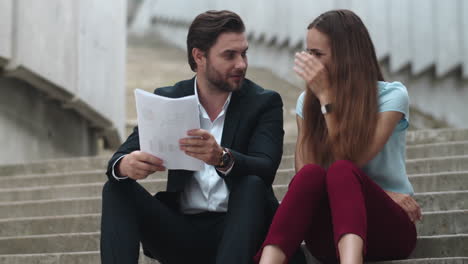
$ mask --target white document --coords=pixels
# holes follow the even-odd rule
[[[164,166],[168,169],[180,169],[196,171],[201,170],[204,165],[202,161],[186,155],[180,148],[179,139],[188,137],[187,131],[200,128],[198,104],[195,95],[174,99],[156,95],[136,88],[135,94],[138,122],[140,147],[141,151],[154,155],[164,161]]]

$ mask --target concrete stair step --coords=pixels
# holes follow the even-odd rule
[[[69,264],[96,264],[100,263],[100,255],[98,251],[94,251],[90,252],[76,252],[54,253],[25,254],[6,254],[0,255],[0,263],[5,264],[18,264],[22,263],[39,264],[60,264],[64,263]]]
[[[0,202],[38,200],[43,200],[63,198],[93,197],[101,195],[104,179],[96,177],[88,180],[97,181],[97,182],[73,184],[66,184],[60,185],[56,184],[50,185],[43,185],[37,184],[36,187],[14,188],[0,188]],[[409,176],[416,192],[452,191],[464,190],[468,190],[468,172],[451,172],[447,173],[424,174]],[[166,182],[165,175],[161,174],[156,174],[140,182],[146,189],[152,193],[159,191],[164,190],[166,186]],[[280,170],[276,177],[275,184],[287,185],[292,177],[293,171],[291,168],[290,170]],[[37,179],[41,181],[44,179],[38,176],[34,178],[27,178],[26,182],[30,182]],[[78,176],[73,175],[71,179],[76,179]]]
[[[463,155],[461,156],[442,157],[432,158],[428,158],[407,160],[406,165],[406,170],[409,175],[414,174],[432,173],[445,172],[468,171],[468,155]]]
[[[100,213],[94,214],[71,215],[63,216],[55,216],[35,217],[0,219],[0,237],[41,235],[50,234],[70,233],[93,232],[98,232],[100,229]],[[418,234],[424,236],[446,234],[468,233],[468,210],[456,210],[454,211],[448,211],[426,212],[423,215],[423,221],[417,223]]]
[[[31,187],[72,184],[85,183],[93,183],[104,182],[108,179],[103,170],[90,170],[92,171],[38,174],[9,176],[4,176],[0,177],[0,189],[20,188]],[[407,170],[411,177],[412,174],[420,176],[428,174],[432,174],[434,177],[443,176],[442,178],[433,180],[433,182],[442,182],[446,180],[454,180],[462,183],[466,182],[466,178],[462,176],[468,171],[468,155],[458,156],[438,158],[407,160]],[[292,156],[286,156],[283,160],[280,168],[277,173],[275,183],[280,184],[287,184],[294,174],[293,165],[294,161]],[[148,178],[154,178],[165,179],[167,174],[158,172]],[[446,185],[434,185],[423,183],[427,188],[437,186],[444,188]],[[421,178],[414,181],[427,181]],[[420,189],[415,187],[416,191]],[[420,191],[427,191],[425,189]]]
[[[445,258],[425,258],[415,259],[397,260],[389,261],[369,262],[365,262],[368,264],[468,264],[468,257],[449,257]]]
[[[0,189],[22,188],[42,186],[63,185],[72,184],[105,182],[107,178],[103,169],[98,170],[69,172],[54,173],[40,174],[20,175],[14,176],[0,176]]]
[[[409,175],[409,178],[414,188],[415,192],[422,192],[451,191],[468,190],[468,171],[458,171],[454,172],[447,172],[424,174],[417,174]]]
[[[90,214],[99,213],[101,209],[101,196],[94,197],[57,199],[35,201],[3,202],[0,203],[0,219],[5,219],[22,217],[57,216],[81,214]],[[451,191],[449,192],[440,192],[418,193],[414,196],[424,212],[455,210],[463,210],[468,209],[468,191]],[[281,200],[287,190],[287,185],[276,185],[274,188],[275,195]]]
[[[101,216],[99,212],[94,214],[69,215],[63,216],[28,217],[22,218],[0,219],[0,237],[26,236],[37,235],[55,234],[76,233],[83,233],[98,232],[100,229],[100,224]]]
[[[407,145],[406,151],[407,159],[427,158],[434,157],[455,156],[464,155],[468,155],[468,141],[454,141],[452,142],[441,142],[421,144],[411,145]],[[286,142],[284,145],[284,150],[283,156],[294,156],[295,150],[295,142]]]
[[[0,238],[0,254],[28,254],[49,253],[72,252],[78,252],[95,251],[99,250],[99,241],[100,235],[98,231],[93,233],[65,234],[42,235],[17,237],[8,237]],[[456,235],[424,236],[418,237],[418,241],[415,249],[410,258],[435,258],[455,256],[464,257],[468,257],[468,249],[466,246],[468,243],[468,234],[458,234]]]
[[[454,141],[452,142],[447,142],[426,144],[414,145],[409,145],[406,151],[406,155],[408,159],[422,158],[434,157],[453,156],[468,155],[468,141]]]
[[[416,193],[414,197],[424,212],[438,211],[457,210],[463,210],[468,209],[468,190],[463,191],[458,191],[438,192]]]
[[[428,192],[441,191],[464,190],[468,190],[468,171],[456,171],[454,172],[444,172],[434,173],[414,174],[408,176],[414,188],[415,192]],[[295,173],[293,169],[284,169],[282,170],[278,170],[274,183],[276,185],[288,185]]]
[[[460,234],[468,234],[468,210],[455,210],[451,211],[441,211],[427,212],[423,213],[423,220],[416,223],[417,231],[418,235],[423,236],[431,236],[445,234],[443,235]]]
[[[424,212],[442,211],[453,210],[463,210],[468,209],[468,189],[463,191],[434,192],[420,193],[416,193],[414,197]],[[274,185],[274,191],[277,198],[281,200],[284,196],[287,190],[288,185]]]
[[[463,257],[468,257],[468,234],[456,234],[454,235],[425,236],[418,237],[417,245],[410,258],[427,258],[450,257],[454,256]]]
[[[5,189],[9,189],[33,187],[45,186],[62,185],[67,185],[89,183],[103,183],[107,181],[107,177],[104,170],[92,170],[94,171],[74,172],[59,173],[47,174],[35,174],[20,176],[0,176],[0,190]],[[163,172],[158,172],[149,176],[148,179],[167,179],[167,173]]]
[[[62,172],[11,176],[0,176],[0,189],[23,187],[30,187],[43,185],[68,184],[90,182],[104,182],[107,178],[104,169],[106,165],[100,164],[104,166],[96,170],[96,168],[88,171]],[[441,157],[433,158],[415,159],[406,161],[408,174],[419,174],[464,171],[468,171],[468,155],[463,155],[461,156]],[[289,169],[294,168],[294,156],[284,156],[281,163],[277,176],[277,178],[280,178],[284,171]],[[151,177],[165,178],[167,173],[154,173]],[[293,173],[293,169],[288,171]]]
[[[73,184],[69,185],[58,185],[44,186],[21,188],[0,189],[0,202],[38,200],[45,200],[65,198],[96,197],[102,194],[103,182],[98,182],[96,183]],[[155,179],[146,179],[140,182],[149,192],[154,193],[165,189],[167,181],[164,179]]]
[[[101,209],[101,197],[87,197],[85,198],[57,199],[50,200],[34,201],[8,202],[6,203],[0,203],[0,219],[5,219],[23,217],[55,216],[59,216],[83,214],[91,214],[100,213]]]
[[[95,157],[85,157],[73,158],[61,159],[45,160],[28,163],[4,165],[0,166],[0,176],[9,176],[18,175],[37,174],[54,173],[76,171],[95,170],[99,169],[103,170],[107,167],[107,163],[110,157],[104,156],[97,156]]]
[[[468,155],[458,155],[460,156],[436,157],[427,158],[409,159],[406,161],[406,165],[407,173],[412,174],[431,173],[453,171],[468,171]],[[284,156],[279,167],[279,170],[290,169],[295,167],[294,162],[294,156],[290,155],[288,156]]]
[[[53,253],[24,254],[10,254],[0,255],[0,263],[5,264],[18,264],[22,263],[35,264],[100,264],[100,251],[89,251],[87,252],[75,252]],[[153,259],[144,256],[142,252],[140,252],[140,256],[138,264],[159,264],[159,262]]]
[[[32,254],[10,255],[0,255],[0,263],[7,264],[17,264],[21,263],[40,264],[57,264],[61,263],[72,264],[100,264],[100,256],[99,251],[92,251],[90,252],[77,252]],[[468,257],[450,257],[448,258],[425,258],[419,259],[397,260],[391,261],[369,262],[365,262],[368,264],[433,264],[468,264]],[[139,264],[159,264],[159,262],[149,258],[140,253]],[[307,262],[310,264],[320,264],[317,262]]]
[[[445,142],[458,141],[468,141],[468,129],[460,129],[448,128],[446,129],[438,129],[422,130],[408,131],[406,140],[408,145],[425,144]]]
[[[100,234],[96,231],[91,233],[69,233],[63,234],[41,235],[30,236],[12,237],[4,237],[0,238],[0,254],[24,254],[47,253],[70,252],[78,252],[95,251],[99,249],[99,244]]]

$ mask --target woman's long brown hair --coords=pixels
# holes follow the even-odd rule
[[[337,127],[333,135],[329,135],[324,117],[320,110],[320,103],[316,96],[306,88],[303,112],[304,120],[302,127],[302,152],[305,164],[314,162],[327,168],[335,159],[343,159],[354,161],[366,150],[375,134],[378,108],[377,81],[384,81],[377,59],[374,47],[367,29],[359,17],[350,10],[333,10],[322,14],[318,17],[308,26],[308,30],[314,28],[328,36],[331,49],[331,64],[328,68],[331,89],[334,96],[332,111],[336,118]]]

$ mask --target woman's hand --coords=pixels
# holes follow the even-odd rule
[[[327,101],[330,94],[329,73],[325,66],[316,58],[312,55],[308,53],[303,51],[295,54],[295,63],[294,70],[304,81],[305,79],[308,89],[318,98],[322,104],[329,103],[323,101]]]
[[[385,191],[393,201],[394,201],[404,209],[404,210],[408,215],[411,221],[415,222],[423,219],[422,218],[421,210],[418,204],[411,196],[407,194],[397,193],[389,191]]]

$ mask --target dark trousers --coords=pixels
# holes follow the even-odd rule
[[[185,215],[169,207],[148,192],[137,182],[128,180],[119,182],[110,181],[105,184],[103,189],[101,235],[101,259],[103,264],[118,263],[130,264],[138,262],[140,241],[145,251],[163,264],[186,263],[251,263],[255,253],[258,249],[266,234],[271,218],[266,212],[267,202],[266,196],[267,188],[263,181],[257,176],[246,176],[230,192],[227,214],[209,212],[192,215]]]
[[[316,165],[306,165],[296,174],[290,184],[289,189],[277,211],[266,239],[262,247],[273,244],[279,246],[289,259],[304,239],[307,247],[315,257],[325,263],[337,263],[339,255],[337,244],[342,236],[349,233],[359,235],[364,240],[364,252],[366,260],[381,260],[400,259],[408,257],[414,248],[416,241],[416,230],[405,211],[397,204],[376,184],[361,170],[349,161],[336,161],[327,171]],[[261,254],[260,250],[256,256],[257,262]]]

